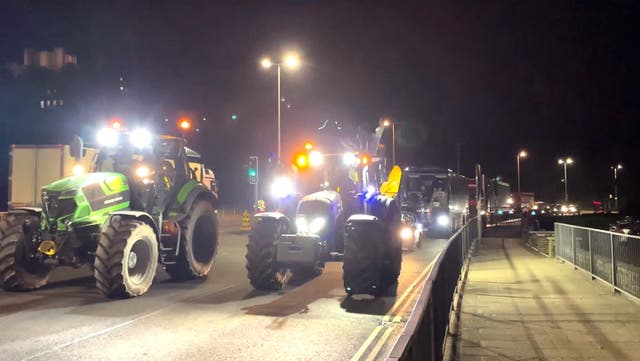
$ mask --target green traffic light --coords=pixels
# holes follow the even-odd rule
[[[256,169],[249,169],[248,172],[248,176],[253,177],[255,177],[257,174]]]
[[[233,120],[236,120],[237,118],[237,114],[236,116],[235,114],[231,116],[232,121]]]

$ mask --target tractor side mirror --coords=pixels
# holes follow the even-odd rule
[[[75,135],[70,145],[70,152],[71,156],[77,160],[81,159],[83,156],[84,150],[83,141],[79,136]]]

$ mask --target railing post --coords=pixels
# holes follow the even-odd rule
[[[589,263],[590,267],[589,269],[593,280],[593,257],[592,246],[591,235],[592,231],[590,230],[588,230],[588,234],[589,250],[589,255],[590,261]]]
[[[574,231],[574,227],[572,226],[570,226],[571,234],[572,253],[572,262],[574,265],[575,267],[576,263],[575,256],[576,255],[575,248]]]
[[[614,254],[614,248],[613,235],[614,234],[610,233],[611,257],[611,280],[615,290],[616,284],[615,263]]]

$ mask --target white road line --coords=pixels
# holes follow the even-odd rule
[[[366,361],[370,361],[374,360],[387,340],[391,334],[395,327],[387,327],[386,331],[384,333],[376,344],[367,358]]]
[[[380,332],[383,328],[383,326],[378,325],[365,341],[358,350],[352,357],[350,360],[352,361],[356,361],[360,360],[360,359],[369,346]]]
[[[23,361],[27,361],[55,352],[72,345],[107,333],[127,326],[133,323],[155,315],[176,305],[172,304],[167,306],[146,314],[144,314],[131,320],[123,322],[99,331],[72,340],[41,352],[35,354],[21,360]],[[231,285],[215,291],[214,294],[219,293],[238,285]],[[201,295],[208,294],[207,292],[201,294]]]

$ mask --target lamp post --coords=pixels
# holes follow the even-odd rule
[[[565,204],[568,204],[568,190],[567,169],[567,165],[571,164],[574,162],[572,158],[568,157],[566,158],[562,158],[558,160],[558,164],[563,165],[564,171],[564,176],[565,200]]]
[[[521,199],[521,190],[520,171],[520,160],[521,158],[525,158],[528,154],[523,150],[522,150],[517,154],[516,158],[517,164],[517,180],[518,194]]]
[[[273,63],[269,57],[266,57],[261,60],[261,66],[265,69],[269,69],[274,66],[276,67],[277,71],[277,162],[279,166],[281,163],[281,101],[282,103],[281,94],[281,70],[282,66],[293,70],[300,66],[300,59],[297,53],[288,53],[283,56],[281,63]]]
[[[623,168],[621,164],[618,164],[614,166],[610,166],[613,171],[614,177],[614,195],[615,209],[618,210],[618,196],[617,177],[617,172]]]
[[[384,119],[383,122],[383,126],[387,127],[391,126],[392,132],[392,162],[394,166],[396,165],[395,154],[395,122],[390,120],[391,119]]]

